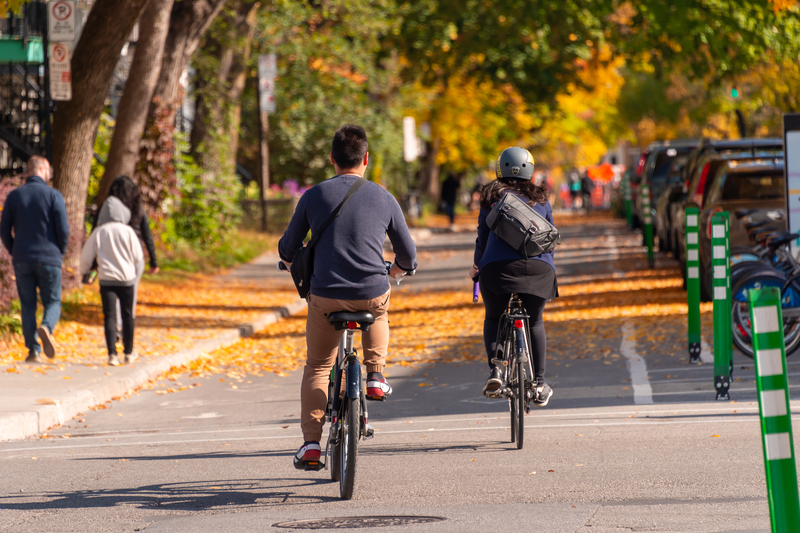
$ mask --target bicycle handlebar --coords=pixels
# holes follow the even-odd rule
[[[279,261],[277,264],[277,269],[280,271],[284,271],[288,272],[289,270],[288,268],[283,261]]]
[[[473,289],[473,303],[477,303],[478,302],[479,294],[479,282],[474,282]]]

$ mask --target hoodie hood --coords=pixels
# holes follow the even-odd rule
[[[98,226],[110,222],[119,222],[124,224],[128,224],[131,218],[131,212],[119,199],[113,196],[109,196],[102,206],[99,214],[97,224]]]

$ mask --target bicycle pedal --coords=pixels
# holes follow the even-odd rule
[[[325,468],[325,464],[323,462],[319,461],[308,461],[305,465],[305,470],[308,471],[317,471],[321,470]]]
[[[366,425],[366,427],[364,433],[364,439],[367,440],[373,438],[374,436],[375,428],[370,425]]]
[[[386,401],[386,397],[384,396],[371,396],[365,395],[366,399],[369,401],[382,401],[380,402]]]
[[[493,358],[492,361],[492,363],[496,365],[500,365],[504,367],[508,366],[508,361],[503,359]]]

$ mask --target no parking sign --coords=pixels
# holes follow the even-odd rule
[[[59,0],[48,4],[48,39],[51,41],[73,41],[76,36],[76,23],[75,0]]]

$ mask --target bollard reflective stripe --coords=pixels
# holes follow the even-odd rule
[[[632,199],[632,195],[631,191],[630,180],[626,175],[623,181],[624,185],[624,191],[625,209],[626,219],[629,227],[633,228],[632,207],[631,203]]]
[[[766,478],[772,533],[795,532],[800,531],[800,500],[793,446],[791,416],[788,388],[780,297],[779,288],[771,287],[760,289],[752,289],[748,291],[752,329],[756,380],[758,395]]]
[[[701,351],[700,290],[699,267],[698,226],[699,209],[695,207],[689,207],[685,208],[686,254],[687,301],[688,307],[687,325],[688,349],[691,363],[697,364],[701,363],[700,355]]]
[[[642,184],[640,190],[642,209],[642,218],[644,241],[647,251],[648,263],[651,269],[655,267],[654,246],[654,242],[652,222],[652,212],[650,204],[650,190],[648,184]]]
[[[712,227],[712,285],[714,336],[714,384],[717,400],[730,400],[729,392],[732,370],[732,339],[730,315],[731,313],[729,279],[728,219],[728,212],[721,212],[713,215],[711,223]]]

